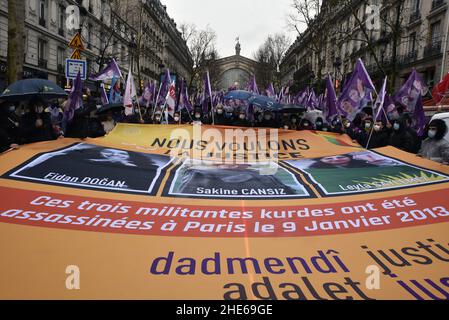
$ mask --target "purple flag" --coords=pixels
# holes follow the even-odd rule
[[[367,72],[361,59],[358,59],[353,73],[350,80],[347,83],[337,104],[338,109],[341,115],[352,121],[355,119],[356,115],[372,101],[372,93],[375,92],[375,88],[368,73]]]
[[[155,85],[152,81],[151,83],[148,83],[144,90],[142,97],[142,101],[146,106],[148,108],[150,104],[154,99]]]
[[[114,78],[114,77],[118,78],[122,78],[122,74],[120,69],[118,65],[115,60],[116,59],[112,59],[110,63],[108,64],[106,68],[97,74],[93,75],[91,75],[89,79],[95,81],[101,81],[110,80]]]
[[[318,108],[319,110],[323,110],[324,108],[325,99],[325,95],[323,94],[321,94],[318,98]]]
[[[167,94],[168,94],[171,83],[172,83],[171,76],[169,69],[166,69],[165,75],[163,76],[161,86],[159,95],[157,101],[158,99],[157,104],[158,106],[162,106],[165,105]]]
[[[267,96],[271,98],[275,98],[276,96],[275,90],[273,84],[274,83],[270,83],[270,84],[266,90],[266,92]]]
[[[333,117],[337,115],[338,115],[337,104],[337,99],[334,86],[333,81],[330,75],[329,74],[326,80],[326,95],[325,102],[323,110],[323,114],[325,118],[329,123],[331,122]]]
[[[255,75],[254,74],[251,78],[249,83],[247,87],[247,91],[254,93],[258,95],[259,95],[259,90],[257,84]]]
[[[118,79],[115,76],[112,80],[111,85],[111,87],[109,95],[109,103],[120,103],[124,100],[123,99],[121,95]]]
[[[79,71],[77,77],[74,81],[72,90],[69,96],[64,109],[64,120],[68,123],[72,121],[76,110],[82,107],[83,103],[83,95],[82,91],[83,89],[83,85],[81,79],[80,73]]]
[[[307,87],[307,88],[300,92],[298,94],[295,99],[296,100],[295,103],[299,105],[305,105],[307,104],[307,100],[309,96],[309,87]]]
[[[316,96],[314,89],[312,89],[309,95],[306,106],[307,106],[309,110],[315,110],[318,106],[318,98]]]
[[[183,108],[186,108],[189,113],[193,112],[193,108],[190,102],[188,93],[188,89],[186,84],[185,81],[182,81],[181,86],[179,103],[178,107],[178,111],[181,112]]]
[[[400,90],[398,91],[394,97],[394,101],[404,107],[405,111],[413,115],[412,119],[413,119],[412,127],[416,130],[419,136],[421,136],[424,134],[424,130],[426,123],[425,114],[422,101],[422,97],[428,93],[428,89],[424,82],[422,78],[414,68],[412,73],[409,78]]]

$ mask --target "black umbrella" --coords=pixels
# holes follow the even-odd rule
[[[280,110],[279,110],[280,112],[287,113],[293,113],[291,114],[306,112],[306,108],[302,106],[298,105],[286,105]]]
[[[24,80],[21,80],[14,83],[4,90],[0,97],[1,100],[12,101],[20,101],[33,99],[37,98],[47,100],[60,98],[64,98],[68,96],[66,92],[61,88],[53,82],[43,79],[28,79]]]
[[[108,104],[103,106],[95,112],[98,114],[102,114],[107,112],[119,109],[124,109],[124,107],[123,103],[114,103],[112,104]]]

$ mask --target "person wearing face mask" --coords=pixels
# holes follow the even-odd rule
[[[414,143],[413,138],[407,130],[404,121],[400,119],[393,122],[392,132],[390,134],[387,145],[400,149],[407,152],[412,153],[414,148],[413,143]]]
[[[314,128],[311,122],[307,119],[303,119],[300,124],[299,129],[300,131],[313,130],[314,130]]]
[[[228,120],[225,115],[225,111],[223,105],[218,105],[216,109],[214,117],[215,125],[224,126],[228,125],[230,124]]]
[[[388,133],[385,129],[382,121],[377,121],[373,124],[372,119],[366,119],[365,122],[365,127],[363,131],[360,131],[357,141],[362,147],[366,147],[368,149],[374,149],[384,147],[387,145],[388,137]]]
[[[153,118],[152,124],[161,124],[163,119],[162,118],[162,111],[160,110],[156,110]]]
[[[169,124],[172,125],[180,125],[181,123],[181,116],[179,112],[175,112],[173,115],[173,117],[170,116],[169,119]]]
[[[319,117],[318,117],[315,122],[315,130],[318,131],[322,131],[324,124],[323,118]]]
[[[31,105],[30,111],[23,115],[20,121],[19,125],[20,131],[20,135],[24,144],[53,140],[57,138],[57,136],[53,129],[51,122],[50,115],[44,112],[45,108],[43,102],[39,101],[34,101]]]
[[[448,131],[448,127],[444,121],[440,119],[432,121],[429,125],[427,132],[428,138],[423,141],[420,151],[418,152],[418,156],[440,163],[449,164],[449,142],[444,138]]]
[[[342,126],[344,133],[348,135],[352,140],[357,140],[360,133],[360,131],[355,130],[352,123],[347,119],[343,119],[343,126]]]
[[[193,121],[192,124],[205,124],[204,117],[203,118],[202,108],[198,106],[196,107],[195,108],[192,117]]]
[[[331,132],[331,130],[328,124],[324,124],[321,130],[323,132]]]
[[[332,127],[331,125],[332,131],[333,133],[344,134],[345,132],[345,131],[342,124],[340,120],[333,120],[332,123]]]
[[[290,118],[289,129],[291,130],[298,131],[299,129],[299,120],[297,115],[292,115]]]
[[[258,124],[259,127],[264,128],[277,128],[279,127],[276,122],[272,113],[273,112],[267,111],[265,111],[263,117],[262,121]]]
[[[251,125],[249,121],[247,119],[246,113],[243,109],[242,111],[240,111],[238,115],[238,119],[234,122],[234,126],[239,127],[251,127]]]

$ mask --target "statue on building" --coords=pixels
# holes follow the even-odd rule
[[[236,55],[239,56],[241,51],[241,46],[239,41],[239,37],[237,37],[236,40],[237,42],[235,47]]]

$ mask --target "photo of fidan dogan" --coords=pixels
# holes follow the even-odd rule
[[[8,178],[76,187],[145,194],[152,194],[156,192],[157,183],[163,171],[171,161],[169,157],[151,154],[147,154],[81,143],[55,152],[43,154],[33,159],[23,166],[7,174]]]

